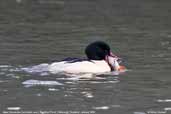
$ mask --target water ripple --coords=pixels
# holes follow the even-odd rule
[[[52,86],[61,85],[59,86],[63,85],[65,85],[61,83],[56,81],[47,81],[37,80],[29,79],[31,80],[27,80],[21,83],[24,85],[25,85],[25,87],[39,86]]]
[[[171,99],[158,99],[157,102],[171,102]]]

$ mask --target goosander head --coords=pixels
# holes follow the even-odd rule
[[[104,60],[106,56],[106,55],[110,55],[110,48],[105,42],[99,41],[95,41],[97,42],[94,42],[90,44],[86,47],[85,52],[88,58],[88,59],[93,60]]]
[[[85,52],[87,56],[88,59],[93,60],[105,60],[108,64],[113,72],[114,69],[115,70],[116,70],[120,67],[119,66],[118,60],[121,58],[119,58],[111,52],[109,45],[102,41],[98,41],[94,42],[90,44],[86,47]]]

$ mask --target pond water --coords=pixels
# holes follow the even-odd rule
[[[123,0],[74,0],[70,1],[64,0],[1,0],[0,3],[0,109],[1,113],[9,113],[9,111],[18,111],[23,113],[28,111],[42,114],[42,111],[52,111],[45,113],[54,114],[52,113],[61,114],[83,113],[94,114],[167,114],[171,113],[171,55],[171,13],[170,0],[160,1],[162,0],[131,0],[127,1]],[[51,63],[69,57],[76,57],[85,58],[84,50],[86,45],[97,40],[101,40],[106,42],[110,45],[113,52],[123,59],[128,71],[119,75],[104,74],[91,79],[80,79],[60,74],[49,74],[45,72],[35,73],[27,73],[22,71],[21,68],[37,65],[44,63]]]

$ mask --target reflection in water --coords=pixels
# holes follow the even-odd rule
[[[89,98],[93,98],[94,97],[91,92],[83,91],[84,92],[80,92],[86,97]]]
[[[158,99],[157,102],[171,102],[171,99],[165,99],[161,100],[163,99]]]
[[[102,106],[100,107],[94,107],[94,109],[98,110],[102,109],[100,110],[108,110],[110,108],[107,106]]]
[[[22,108],[18,107],[9,107],[6,109],[11,110],[20,110]]]
[[[57,86],[63,85],[63,84],[56,81],[47,81],[35,80],[29,79],[31,80],[27,80],[21,83],[24,85],[26,86],[24,87],[38,86],[38,85],[51,86],[55,86],[59,85]]]
[[[147,113],[141,112],[135,112],[132,114],[145,114]]]

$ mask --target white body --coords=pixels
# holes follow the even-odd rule
[[[110,72],[111,70],[111,69],[108,64],[108,63],[103,60],[93,60],[91,61],[82,61],[71,63],[70,63],[66,61],[56,62],[49,65],[48,69],[50,72],[55,74],[60,72],[73,73],[97,73]]]

